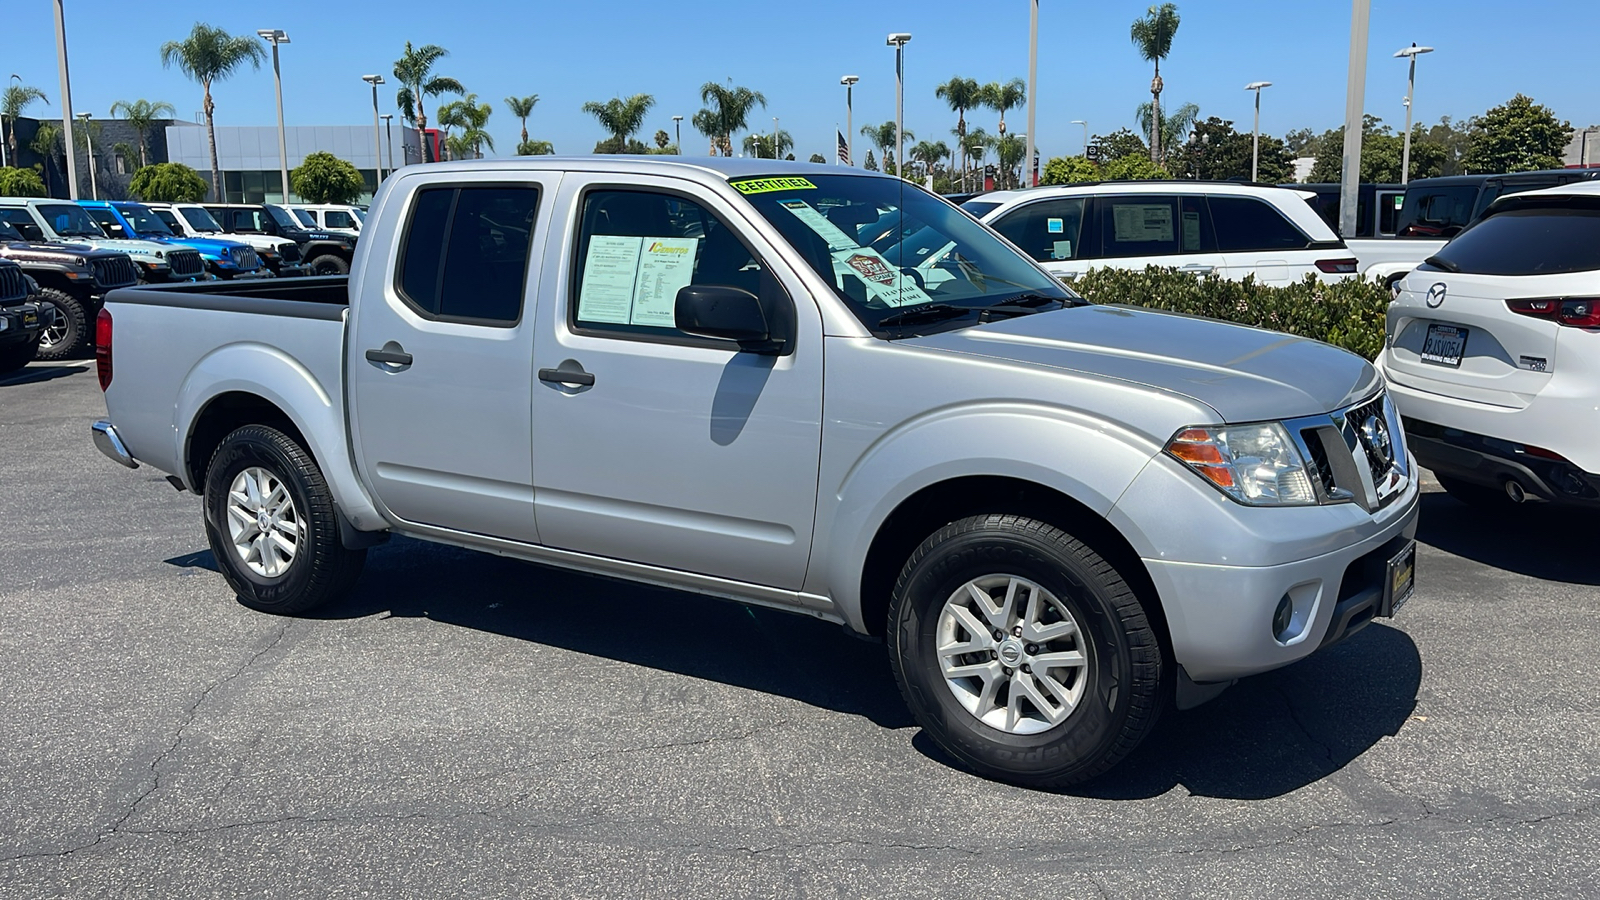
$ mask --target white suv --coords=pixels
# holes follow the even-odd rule
[[[1387,318],[1387,345],[1379,359],[1419,463],[1433,470],[1443,486],[1459,499],[1484,505],[1544,501],[1572,504],[1600,504],[1600,361],[1600,184],[1589,182],[1502,197],[1483,216],[1401,281]]]
[[[285,207],[308,229],[336,232],[358,237],[366,212],[359,207],[346,204],[289,204]]]
[[[1236,281],[1253,274],[1257,283],[1284,286],[1312,273],[1329,280],[1351,277],[1357,271],[1357,259],[1305,200],[1311,193],[1242,183],[1167,181],[1147,182],[1108,182],[1079,184],[984,194],[961,205],[963,209],[985,222],[1059,278],[1070,279],[1098,267],[1142,269],[1149,265],[1172,267],[1199,275],[1214,273]]]

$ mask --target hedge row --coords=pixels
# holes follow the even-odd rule
[[[1298,283],[1277,287],[1256,284],[1252,276],[1237,282],[1214,275],[1198,277],[1169,268],[1151,266],[1141,271],[1104,268],[1093,270],[1069,282],[1076,291],[1094,303],[1141,306],[1230,321],[1324,341],[1373,360],[1383,348],[1385,316],[1391,297],[1390,291],[1377,282],[1361,279],[1324,282],[1310,275]]]

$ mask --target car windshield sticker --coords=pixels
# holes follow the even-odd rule
[[[862,246],[815,208],[800,200],[787,200],[778,202],[827,243],[836,279],[836,286],[843,291],[845,278],[854,278],[864,285],[868,301],[893,307],[930,302],[930,298],[912,278],[904,275],[876,250]]]
[[[677,292],[692,282],[699,240],[693,238],[593,235],[590,239],[579,292],[578,319],[582,322],[625,324],[672,328],[675,322],[674,311]]]
[[[1062,218],[1055,217],[1047,218],[1047,232],[1051,234],[1059,234],[1064,233],[1064,222]]]
[[[835,225],[820,212],[802,200],[785,200],[778,202],[780,206],[789,211],[802,221],[806,226],[825,241],[830,252],[858,247],[859,241],[851,237]]]
[[[1166,203],[1146,204],[1114,204],[1112,208],[1114,240],[1119,243],[1150,242],[1171,242],[1174,238],[1174,226],[1171,205]]]
[[[1053,245],[1051,258],[1058,260],[1072,259],[1072,242],[1068,240],[1053,241]]]
[[[1183,212],[1183,249],[1187,251],[1196,251],[1200,249],[1200,217],[1198,212],[1187,212]]]
[[[815,185],[805,178],[789,177],[787,178],[770,178],[731,182],[732,186],[743,194],[750,195],[763,193],[805,189],[816,189]]]

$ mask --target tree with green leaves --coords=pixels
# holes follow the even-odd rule
[[[826,164],[827,161],[825,157],[818,153],[814,153],[810,155],[809,162],[816,164]]]
[[[551,155],[555,153],[552,142],[541,140],[526,140],[518,144],[516,152],[518,156]]]
[[[1136,110],[1136,120],[1145,134],[1160,133],[1162,142],[1160,157],[1165,160],[1179,149],[1183,144],[1198,118],[1199,108],[1195,103],[1185,103],[1170,114],[1163,114],[1159,128],[1152,130],[1153,104],[1147,102],[1139,105]]]
[[[139,138],[137,153],[140,167],[148,164],[147,153],[147,133],[152,124],[158,119],[175,117],[176,111],[172,104],[161,101],[151,101],[141,99],[130,102],[126,101],[116,101],[109,110],[113,118],[120,114],[135,130]]]
[[[1146,132],[1150,137],[1150,160],[1158,165],[1162,162],[1164,144],[1161,129],[1165,122],[1160,112],[1160,96],[1164,88],[1159,69],[1161,61],[1167,58],[1170,53],[1174,36],[1180,25],[1180,19],[1175,2],[1149,6],[1145,16],[1133,22],[1130,33],[1131,39],[1142,59],[1155,65],[1151,86],[1153,115],[1146,118],[1153,128]]]
[[[267,55],[260,40],[252,36],[233,36],[224,30],[197,22],[188,37],[180,41],[168,41],[159,49],[163,67],[176,66],[187,77],[203,87],[203,112],[206,124],[211,165],[212,191],[215,199],[222,199],[222,184],[217,155],[214,119],[215,106],[211,89],[214,82],[227,79],[246,63],[258,70]]]
[[[1252,134],[1235,131],[1234,122],[1212,117],[1193,124],[1193,137],[1168,155],[1168,169],[1175,177],[1207,180],[1245,180],[1251,176]],[[1279,184],[1294,180],[1293,155],[1281,139],[1261,134],[1258,178],[1261,182]]]
[[[29,145],[29,149],[37,155],[45,159],[44,176],[47,192],[53,192],[51,173],[64,153],[61,127],[50,123],[40,123]]]
[[[1096,181],[1100,180],[1099,167],[1082,155],[1078,156],[1051,158],[1044,166],[1040,181],[1041,185],[1059,185],[1072,183]]]
[[[486,132],[486,125],[493,108],[487,103],[478,103],[476,93],[469,93],[462,99],[441,105],[436,111],[436,123],[444,132],[451,159],[482,158],[482,146],[494,149],[492,137]],[[452,128],[462,128],[459,142],[452,139],[448,131]]]
[[[672,140],[672,136],[663,129],[658,129],[653,138],[656,148],[660,150],[667,150],[671,144]]]
[[[860,134],[868,139],[871,144],[879,149],[881,153],[885,172],[896,172],[893,166],[897,165],[894,155],[897,138],[896,123],[891,120],[877,126],[865,125],[860,129]],[[903,132],[906,141],[914,140],[914,134],[909,128]]]
[[[1026,154],[1026,144],[1024,139],[1014,135],[1003,135],[997,139],[994,146],[998,165],[998,175],[1001,185],[1007,189],[1014,189],[1023,182],[1019,177],[1019,170],[1023,163],[1023,158]]]
[[[201,175],[192,168],[182,164],[169,162],[144,166],[135,173],[129,186],[130,193],[142,200],[153,202],[198,202],[204,199],[210,187]]]
[[[1364,115],[1361,161],[1359,181],[1375,183],[1399,183],[1403,148],[1403,135],[1395,133],[1378,116]],[[1341,181],[1343,164],[1343,127],[1326,131],[1317,140],[1318,152],[1309,180],[1315,184]],[[1413,130],[1410,179],[1431,177],[1442,174],[1446,156],[1445,147],[1427,139],[1425,130],[1419,122]]]
[[[535,94],[522,97],[510,96],[504,99],[510,113],[521,121],[521,137],[519,145],[528,142],[527,121],[539,99],[539,95]]]
[[[646,116],[655,103],[653,96],[641,93],[625,98],[617,97],[605,102],[589,101],[582,106],[582,111],[595,117],[597,121],[611,136],[618,148],[610,152],[644,152],[644,150],[633,151],[629,145],[629,138],[641,129]]]
[[[290,178],[293,191],[309,203],[352,203],[365,192],[366,186],[362,175],[354,165],[328,152],[320,151],[307,155],[300,166],[291,171]]]
[[[1126,128],[1122,128],[1108,135],[1096,135],[1090,143],[1091,158],[1096,159],[1102,164],[1130,155],[1147,156],[1149,152],[1147,146],[1139,136]]]
[[[1506,173],[1562,167],[1562,154],[1574,133],[1570,122],[1558,119],[1550,109],[1519,93],[1506,103],[1490,109],[1476,120],[1478,129],[1462,164],[1473,173]]]
[[[401,85],[397,92],[396,101],[404,121],[416,129],[423,162],[430,162],[430,143],[426,136],[427,117],[423,103],[424,97],[436,97],[447,93],[462,94],[466,91],[457,79],[432,74],[434,65],[449,54],[444,48],[431,44],[416,48],[407,40],[402,56],[394,62],[393,75]]]
[[[967,125],[965,118],[965,112],[981,104],[983,99],[983,89],[975,79],[954,76],[948,81],[935,87],[935,96],[945,101],[951,110],[958,113],[958,121],[953,134],[956,138],[956,147],[966,147]],[[963,152],[961,164],[962,183],[965,188],[967,173],[966,156]]]
[[[740,86],[733,86],[730,79],[727,87],[713,82],[705,82],[701,88],[702,102],[707,105],[692,117],[691,124],[712,142],[712,154],[733,155],[732,134],[748,129],[747,119],[757,105],[765,109],[766,99],[762,93]]]
[[[776,147],[774,147],[774,134],[750,134],[743,140],[743,148],[746,155],[761,158],[779,159],[791,151],[793,147],[792,136],[786,131],[779,129],[776,133]]]
[[[929,141],[925,140],[919,142],[907,152],[908,158],[921,166],[924,175],[932,175],[940,164],[950,153],[949,147],[942,141]]]
[[[981,167],[988,153],[996,144],[996,138],[987,133],[980,127],[972,130],[967,134],[961,145],[964,157],[972,163]]]
[[[1141,155],[1128,155],[1101,165],[1100,172],[1102,180],[1141,180],[1168,179],[1172,177],[1166,169],[1152,162],[1148,158]]]
[[[878,172],[879,168],[872,151],[869,148],[863,168],[867,171]]]
[[[16,162],[17,150],[17,142],[15,132],[15,121],[35,102],[50,103],[41,88],[14,83],[8,85],[0,96],[0,139],[7,142],[12,162]],[[9,134],[4,133],[7,120],[12,124]]]
[[[997,112],[999,116],[998,133],[1003,137],[1006,133],[1005,114],[1008,110],[1020,107],[1026,102],[1026,83],[1020,78],[1014,78],[1004,84],[992,82],[983,86],[980,90],[980,98],[982,105]]]
[[[31,168],[3,167],[0,171],[0,196],[15,197],[47,197],[46,187],[37,172]]]

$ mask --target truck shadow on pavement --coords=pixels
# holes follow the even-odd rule
[[[0,387],[37,383],[85,372],[90,368],[86,365],[31,365],[22,369],[0,377]]]
[[[1508,506],[1504,511],[1491,511],[1465,504],[1442,492],[1423,494],[1417,539],[1420,543],[1484,565],[1543,580],[1585,585],[1600,585],[1600,568],[1594,561],[1592,537],[1600,523],[1600,514],[1580,509],[1553,508],[1544,505]]]

